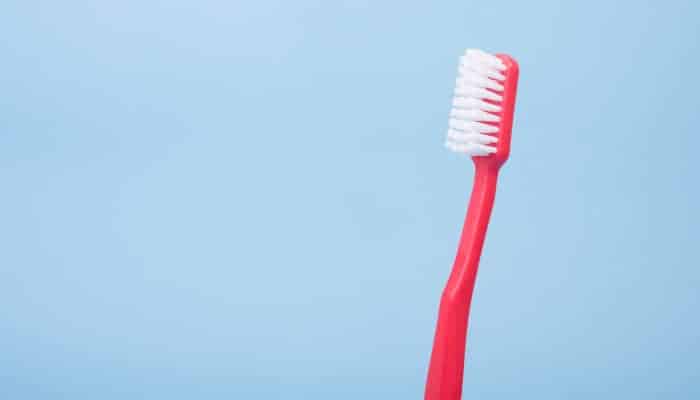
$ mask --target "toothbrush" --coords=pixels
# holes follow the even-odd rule
[[[500,54],[494,55],[475,49],[468,49],[460,59],[459,69],[449,122],[446,147],[453,151],[471,156],[475,166],[475,173],[469,206],[453,268],[441,298],[437,324],[425,391],[425,400],[457,400],[461,399],[468,318],[481,253],[494,201],[499,169],[509,157],[514,106],[519,70],[517,62],[508,55]]]

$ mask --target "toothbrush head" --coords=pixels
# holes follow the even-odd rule
[[[517,62],[508,55],[501,54],[493,55],[477,49],[467,49],[460,59],[455,91],[450,115],[446,146],[450,150],[472,156],[475,162],[486,161],[499,166],[507,160],[510,150],[512,122],[519,70]]]

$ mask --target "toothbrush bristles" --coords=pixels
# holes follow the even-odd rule
[[[450,150],[472,156],[486,156],[496,152],[495,144],[498,140],[495,135],[498,131],[501,108],[499,104],[503,99],[499,93],[504,90],[502,83],[505,79],[503,72],[507,68],[498,57],[477,49],[467,49],[460,59],[456,84],[450,115],[446,146]]]

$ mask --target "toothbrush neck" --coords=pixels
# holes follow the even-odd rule
[[[489,160],[475,160],[475,171],[473,185],[466,217],[457,254],[455,258],[455,264],[450,279],[446,288],[446,294],[455,298],[459,302],[463,302],[467,308],[471,300],[471,294],[476,277],[479,262],[495,198],[498,175],[500,164],[494,163]]]

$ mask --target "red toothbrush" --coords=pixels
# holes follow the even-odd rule
[[[425,400],[457,400],[461,399],[467,330],[470,307],[480,257],[494,201],[499,169],[509,157],[514,107],[519,70],[517,62],[509,56],[501,54],[493,55],[470,48],[460,59],[459,71],[450,118],[446,145],[449,149],[471,156],[476,168],[469,206],[453,268],[441,298],[439,313],[425,392]]]

